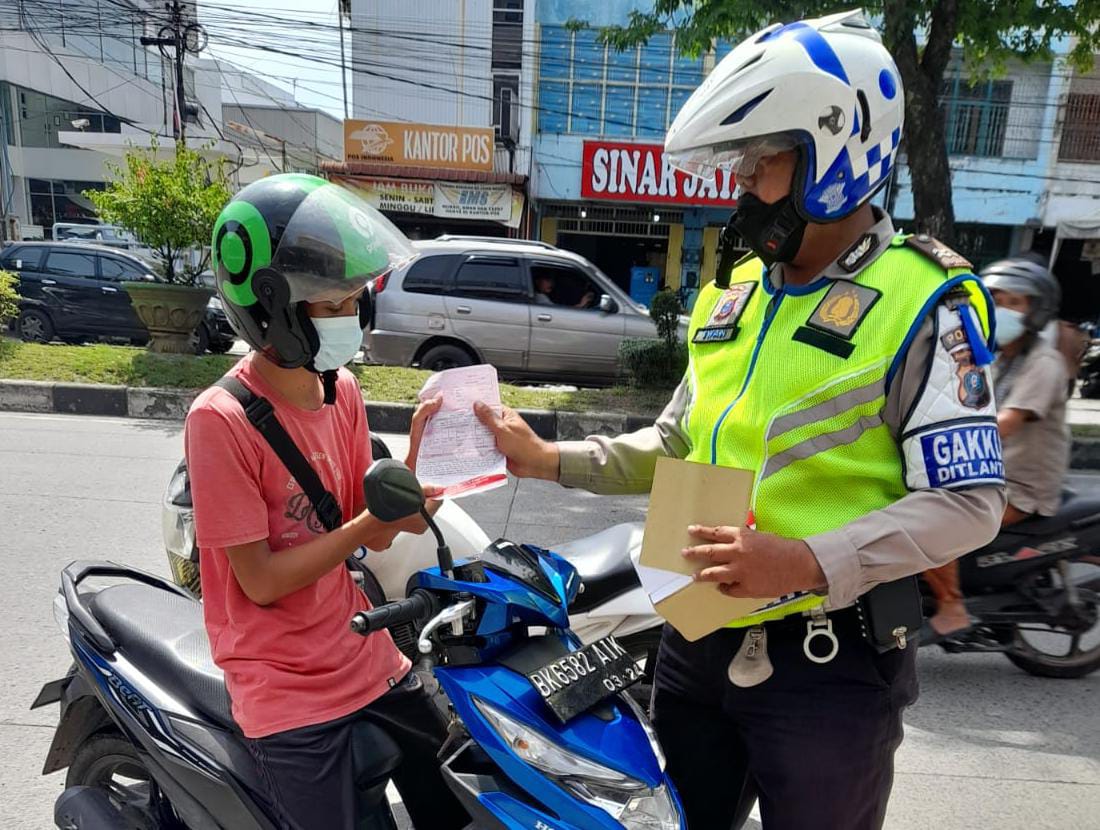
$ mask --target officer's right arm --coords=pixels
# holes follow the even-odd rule
[[[566,486],[579,488],[605,495],[638,494],[650,492],[657,458],[663,456],[685,458],[690,450],[690,444],[680,425],[690,396],[686,377],[676,389],[671,399],[653,425],[630,433],[614,437],[590,436],[582,441],[565,441],[557,444],[560,456],[559,482]]]

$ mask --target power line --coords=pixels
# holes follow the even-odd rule
[[[280,165],[276,163],[267,148],[265,143],[260,137],[260,132],[253,124],[246,110],[240,104],[235,92],[229,84],[225,82],[225,78],[222,74],[223,88],[228,88],[230,93],[245,119],[248,126],[252,129],[254,134],[259,141],[260,146],[271,163],[273,167],[281,172],[285,172]],[[218,67],[219,75],[222,68]],[[214,65],[217,66],[216,60]]]

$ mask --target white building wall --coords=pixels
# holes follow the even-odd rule
[[[1059,107],[1050,155],[1049,176],[1043,196],[1042,224],[1047,227],[1055,227],[1059,221],[1077,221],[1100,216],[1100,162],[1059,162],[1058,154],[1065,117],[1064,107],[1068,93],[1094,95],[1100,95],[1100,62],[1091,73],[1081,74],[1074,72],[1063,59],[1056,64],[1055,72],[1067,77],[1058,93]]]
[[[350,47],[349,59],[354,70],[353,117],[472,127],[490,127],[492,119],[491,92],[492,0],[352,0]]]

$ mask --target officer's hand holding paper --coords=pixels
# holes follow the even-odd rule
[[[693,577],[708,564],[683,557],[684,549],[699,545],[701,540],[689,534],[689,526],[718,527],[747,523],[754,475],[748,471],[662,457],[657,462],[641,554],[637,568],[641,581],[656,609],[686,640],[694,641],[716,630],[734,619],[754,613],[771,604],[790,601],[795,596],[750,598],[726,596],[715,582],[698,582]]]
[[[496,447],[495,438],[473,413],[474,402],[484,402],[499,413],[501,408],[497,371],[492,365],[477,365],[443,371],[430,376],[418,396],[421,401],[442,397],[440,409],[427,423],[417,457],[417,476],[423,484],[443,487],[442,497],[458,497],[492,489],[507,483],[506,460]]]

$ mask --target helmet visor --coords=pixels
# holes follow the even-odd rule
[[[283,274],[290,288],[290,302],[341,302],[362,289],[372,279],[411,260],[416,254],[408,239],[386,218],[359,196],[331,182],[312,191],[294,212],[281,236],[272,258],[272,266]]]
[[[728,171],[735,176],[752,176],[760,160],[798,147],[797,139],[785,134],[774,134],[701,147],[666,154],[669,163],[675,168],[692,175],[707,179],[713,178],[719,169]]]

